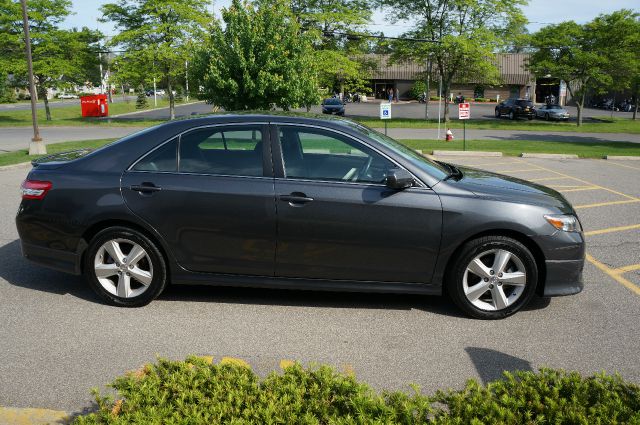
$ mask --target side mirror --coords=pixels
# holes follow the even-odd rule
[[[412,175],[406,170],[398,168],[393,168],[388,171],[387,176],[385,182],[386,186],[392,189],[396,190],[400,190],[405,189],[411,187],[414,183],[414,179]]]

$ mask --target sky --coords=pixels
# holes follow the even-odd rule
[[[585,23],[602,13],[607,13],[624,8],[633,9],[640,11],[639,0],[530,0],[528,5],[523,10],[530,23],[528,28],[531,33],[550,23],[557,23],[567,20],[573,20],[579,23]],[[115,0],[73,0],[73,10],[74,14],[68,17],[64,25],[69,28],[86,26],[99,29],[106,35],[112,35],[116,32],[111,23],[98,23],[97,19],[101,16],[99,9],[102,4],[110,2]],[[368,27],[373,31],[382,31],[389,36],[396,36],[406,31],[411,27],[406,23],[390,24],[382,12],[375,12],[372,24]],[[229,0],[215,1],[215,11],[229,4]]]

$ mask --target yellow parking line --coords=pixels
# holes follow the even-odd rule
[[[578,188],[592,187],[594,186],[576,185],[562,185],[550,184],[546,186],[556,189],[565,188],[567,189]]]
[[[500,173],[507,173],[522,172],[541,171],[545,171],[539,168],[529,168],[527,169],[516,169],[500,170],[496,170],[493,172]]]
[[[613,232],[617,232],[629,230],[640,229],[640,224],[636,225],[634,225],[614,227],[607,228],[591,231],[585,232],[584,235],[587,236],[591,236],[609,233]]]
[[[517,164],[517,162],[516,161],[510,161],[506,162],[498,162],[488,163],[490,162],[481,163],[461,164],[462,165],[472,167],[488,166],[495,165],[497,165]]]
[[[591,255],[587,254],[585,259],[594,265],[603,272],[619,283],[621,284],[631,291],[640,296],[640,287],[639,287],[623,277],[614,269],[609,268],[609,267],[595,259]]]
[[[558,180],[569,179],[567,178],[574,179],[571,177],[547,177],[543,178],[529,179],[529,181],[534,182],[549,181]]]
[[[617,274],[621,274],[633,271],[640,270],[640,264],[632,264],[634,265],[630,265],[618,268],[613,271]]]
[[[577,187],[570,189],[559,189],[557,190],[564,193],[568,192],[572,192],[590,190],[603,190],[602,188],[595,186],[590,186],[592,187],[586,186],[582,187]]]
[[[598,207],[605,206],[616,205],[634,203],[640,202],[640,199],[630,199],[628,200],[614,201],[598,203],[591,204],[577,205],[573,207],[576,209],[582,209]]]
[[[636,167],[625,164],[618,163],[616,162],[612,162],[609,160],[606,161],[606,163],[609,164],[618,166],[632,169],[636,170],[640,170],[640,167]]]
[[[575,177],[541,166],[527,162],[528,161],[522,161],[523,164],[534,165],[538,167],[543,170],[554,173],[554,174],[573,179],[574,180],[579,181],[586,184],[596,186],[602,189],[610,192],[627,198],[636,201],[640,201],[640,198],[620,192],[609,188],[594,184],[594,183]]]

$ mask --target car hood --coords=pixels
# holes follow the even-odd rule
[[[548,187],[517,178],[468,167],[457,166],[463,172],[463,177],[455,182],[456,187],[468,190],[479,196],[488,197],[504,200],[556,208],[567,214],[574,213],[573,207],[560,193],[555,190]]]

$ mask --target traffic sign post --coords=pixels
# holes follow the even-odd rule
[[[387,120],[391,120],[391,103],[381,103],[380,106],[380,119],[384,121],[385,125],[385,135],[387,135]]]
[[[470,104],[468,103],[460,103],[458,106],[459,110],[458,114],[458,118],[463,121],[463,150],[466,151],[466,120],[470,119]]]

